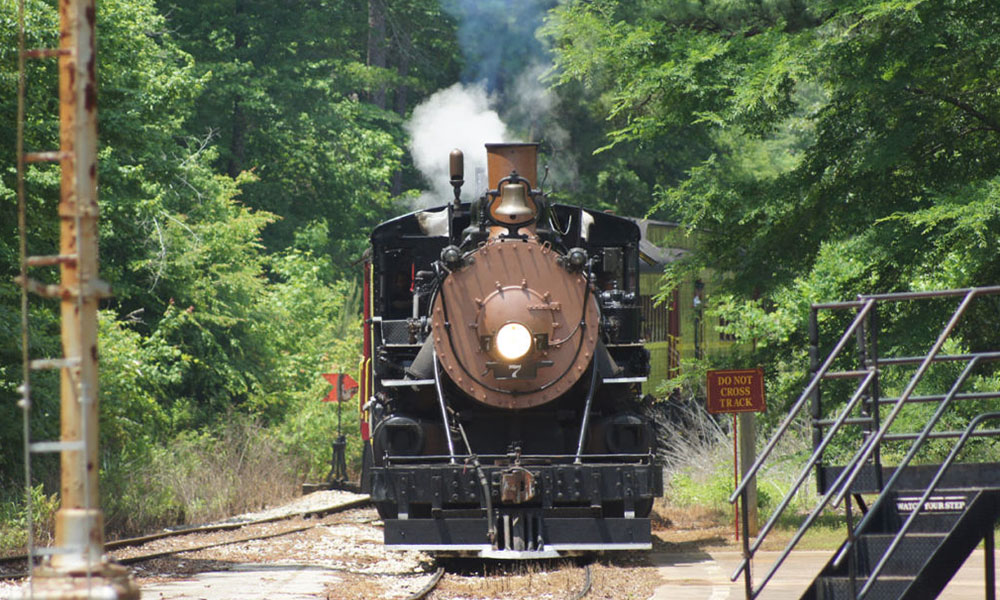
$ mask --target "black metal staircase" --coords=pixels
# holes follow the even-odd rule
[[[993,564],[993,526],[1000,511],[1000,489],[985,488],[977,482],[981,473],[969,469],[951,483],[940,486],[922,503],[928,470],[911,466],[904,473],[896,493],[885,494],[882,508],[867,512],[873,516],[855,535],[853,544],[844,543],[802,597],[816,600],[864,597],[873,599],[936,598],[982,539],[986,541],[986,597],[995,597],[995,579],[989,566]],[[965,479],[965,485],[956,480]]]
[[[800,539],[824,511],[839,504],[844,510],[848,536],[802,597],[806,600],[936,598],[981,541],[986,555],[984,598],[996,600],[993,529],[1000,518],[1000,452],[995,462],[980,448],[978,462],[969,462],[963,453],[972,438],[1000,438],[1000,410],[1000,389],[983,389],[983,381],[995,381],[996,361],[1000,361],[1000,351],[962,348],[981,345],[990,337],[999,348],[1000,286],[996,287],[858,297],[858,301],[813,305],[810,322],[810,362],[813,377],[730,499],[741,504],[744,526],[744,557],[732,580],[743,574],[747,600],[758,597]],[[746,535],[748,482],[764,467],[779,441],[808,407],[814,450],[793,486],[755,538]],[[816,473],[820,498],[788,545],[755,586],[751,571],[754,555],[812,471]],[[915,337],[911,330],[900,336],[878,322],[883,312],[897,317],[908,313],[900,304],[940,303],[951,298],[962,299],[926,353],[910,357],[899,350]],[[827,357],[820,363],[820,330],[829,330],[839,317],[828,314],[847,309],[855,313]],[[824,458],[834,446],[842,457],[846,440],[855,440],[859,447],[855,455],[828,463]],[[962,319],[969,313],[988,320],[971,326]],[[971,343],[966,340],[988,327],[995,331]],[[883,390],[901,390],[896,397],[881,396]],[[880,343],[895,352],[879,354]],[[930,389],[946,381],[947,391]]]

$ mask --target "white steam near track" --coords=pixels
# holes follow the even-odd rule
[[[449,154],[456,147],[465,153],[465,184],[463,188],[463,199],[469,201],[484,190],[475,188],[477,167],[485,174],[486,158],[484,144],[509,141],[507,127],[490,105],[490,100],[483,85],[458,83],[435,93],[414,109],[411,119],[405,124],[410,137],[410,150],[415,164],[432,188],[417,200],[416,205],[421,208],[448,203],[454,197],[449,180]],[[485,175],[483,175],[482,187],[485,188]]]

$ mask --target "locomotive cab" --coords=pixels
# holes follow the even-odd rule
[[[639,228],[629,219],[569,206],[549,205],[537,182],[537,144],[487,144],[489,188],[470,204],[459,201],[463,177],[460,152],[450,156],[455,202],[386,221],[373,231],[370,262],[366,267],[366,396],[363,400],[363,431],[369,431],[363,481],[384,520],[386,545],[411,549],[514,558],[545,556],[592,550],[643,549],[651,547],[649,513],[653,498],[663,493],[661,468],[653,461],[653,429],[639,411],[640,387],[649,371],[648,353],[641,344],[638,284]]]

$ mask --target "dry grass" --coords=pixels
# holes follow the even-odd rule
[[[472,600],[505,599],[541,599],[564,598],[582,589],[585,579],[585,569],[574,561],[561,560],[557,561],[493,562],[480,563],[473,569],[449,566],[447,573],[431,598],[460,598]],[[659,581],[655,568],[647,563],[644,555],[633,556],[628,553],[610,553],[591,564],[591,589],[587,598],[612,598],[620,600],[649,598]]]
[[[201,523],[255,510],[288,500],[296,495],[300,484],[299,475],[304,469],[304,461],[290,455],[271,433],[250,419],[233,419],[215,433],[179,438],[165,448],[155,451],[140,465],[121,465],[110,471],[102,483],[108,531],[114,535],[137,533],[168,525]]]
[[[658,456],[662,460],[667,474],[687,468],[694,464],[702,464],[717,454],[719,446],[725,444],[730,439],[727,433],[698,401],[667,401],[656,406],[649,415],[653,420],[656,428],[658,441]]]
[[[695,402],[675,403],[670,408],[655,415],[665,470],[666,495],[654,504],[654,530],[664,551],[719,548],[737,549],[735,511],[727,500],[735,486],[734,478],[731,433]],[[781,440],[757,477],[761,508],[758,522],[763,525],[773,509],[790,490],[812,449],[808,431],[793,430]],[[764,549],[781,549],[790,540],[808,512],[816,506],[818,500],[813,479],[809,477],[765,541]],[[845,536],[842,511],[828,510],[810,530],[797,547],[813,549],[835,548]],[[758,448],[769,440],[758,438]]]

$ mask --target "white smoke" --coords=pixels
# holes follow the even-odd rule
[[[552,67],[539,61],[529,66],[519,75],[514,84],[514,93],[506,98],[507,106],[504,114],[514,126],[527,132],[526,141],[541,142],[548,153],[547,165],[539,165],[540,170],[545,166],[552,168],[547,187],[570,184],[578,180],[576,164],[570,149],[570,133],[558,123],[559,98],[556,93],[542,82]]]
[[[484,191],[475,188],[477,167],[485,174],[486,164],[485,143],[509,141],[507,127],[492,107],[484,86],[476,84],[468,85],[457,83],[432,95],[415,109],[405,127],[410,136],[410,150],[415,164],[432,188],[416,201],[419,208],[449,203],[454,196],[449,181],[449,153],[457,147],[465,153],[465,184],[463,188],[463,199],[467,201]]]

